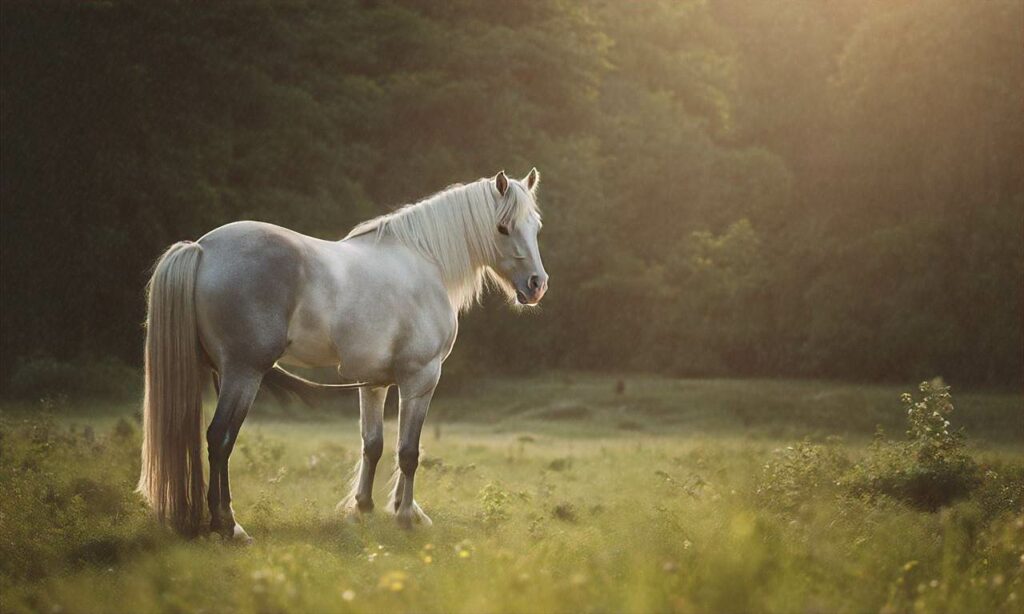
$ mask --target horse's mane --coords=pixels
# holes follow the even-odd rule
[[[533,194],[520,182],[510,178],[505,196],[499,196],[489,177],[465,185],[457,184],[414,204],[407,205],[395,211],[361,223],[352,229],[344,239],[375,233],[378,240],[384,236],[392,237],[436,263],[440,270],[452,304],[459,310],[467,309],[480,299],[487,279],[511,301],[515,299],[515,290],[489,267],[498,256],[495,234],[498,223],[513,224],[539,213]]]

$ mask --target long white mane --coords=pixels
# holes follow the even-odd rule
[[[511,301],[515,298],[515,290],[490,268],[498,256],[495,233],[498,223],[514,224],[539,213],[533,194],[519,181],[510,179],[504,196],[498,195],[492,179],[486,178],[464,185],[454,185],[417,203],[407,205],[395,211],[361,223],[351,230],[345,239],[374,232],[378,240],[384,236],[392,237],[434,262],[439,267],[452,304],[459,310],[466,310],[480,299],[487,279]]]

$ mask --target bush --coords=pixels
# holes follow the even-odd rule
[[[33,400],[65,397],[82,398],[99,398],[124,400],[139,396],[141,389],[141,372],[113,358],[93,360],[60,361],[49,357],[37,357],[23,361],[15,367],[9,385],[9,392],[14,397]]]
[[[485,522],[493,524],[507,519],[507,512],[506,508],[511,495],[497,484],[493,482],[488,482],[480,492],[478,497],[481,504],[482,510],[480,516]]]
[[[825,490],[835,490],[840,476],[849,467],[849,461],[832,445],[813,444],[805,440],[775,452],[775,458],[765,464],[756,492],[764,504],[776,509],[791,510],[797,508],[803,502]]]
[[[164,533],[153,521],[140,497],[133,492],[139,470],[138,437],[133,428],[128,434],[123,427],[97,436],[93,432],[62,427],[53,417],[45,415],[15,422],[0,417],[0,437],[4,442],[4,456],[0,468],[0,482],[3,486],[3,495],[0,499],[3,539],[0,549],[0,585],[8,586],[14,580],[38,580],[82,564],[112,565],[151,545]]]
[[[877,436],[866,459],[856,464],[842,482],[854,496],[869,497],[888,496],[925,510],[933,510],[968,495],[980,480],[978,467],[965,450],[963,432],[951,430],[948,418],[954,409],[948,387],[939,378],[919,385],[924,398],[916,401],[909,392],[902,395],[901,400],[906,410],[908,423],[907,440],[896,442],[885,441],[881,436]]]

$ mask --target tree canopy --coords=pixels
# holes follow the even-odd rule
[[[771,375],[890,379],[932,376],[986,385],[1022,382],[1024,243],[1024,60],[1019,0],[876,0],[695,0],[650,2],[315,0],[233,2],[209,4],[117,1],[4,2],[2,22],[2,174],[1,178],[2,382],[22,360],[33,356],[141,358],[144,284],[153,261],[168,244],[240,218],[266,220],[324,238],[340,237],[355,223],[447,186],[504,170],[522,175],[533,165],[541,169],[542,246],[552,288],[541,309],[530,315],[507,314],[493,304],[466,317],[452,370],[563,368],[655,371],[678,375]]]

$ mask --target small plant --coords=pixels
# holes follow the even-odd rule
[[[901,396],[908,420],[907,441],[887,442],[877,435],[867,458],[856,465],[843,481],[853,495],[867,497],[888,496],[922,509],[933,510],[965,496],[979,483],[978,467],[965,450],[963,432],[950,429],[949,417],[954,409],[948,387],[939,378],[920,384],[919,389],[923,396],[919,401],[907,392]]]
[[[813,444],[805,440],[775,451],[774,458],[764,465],[762,476],[756,491],[763,502],[773,508],[788,510],[797,508],[802,502],[823,491],[835,490],[840,475],[849,465],[849,461],[832,445]]]
[[[565,458],[557,458],[549,462],[548,467],[549,470],[559,472],[571,469],[573,462],[572,458],[567,457]]]
[[[485,522],[494,523],[504,520],[507,516],[505,509],[507,503],[510,498],[510,494],[494,482],[490,482],[479,492],[479,499],[482,507],[481,516]]]
[[[567,502],[563,502],[555,505],[552,509],[551,516],[556,519],[566,522],[576,522],[578,518],[578,514],[574,504]]]
[[[271,441],[264,437],[262,432],[257,431],[254,436],[238,444],[239,451],[248,464],[249,470],[258,475],[262,476],[268,480],[281,477],[280,473],[283,468],[280,464],[284,454],[284,445],[277,441]]]
[[[128,439],[134,436],[135,430],[131,423],[122,417],[118,421],[115,426],[114,433],[115,436],[120,439]]]

